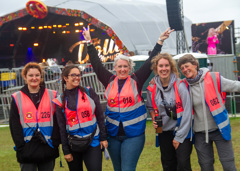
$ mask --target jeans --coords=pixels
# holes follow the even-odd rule
[[[144,146],[145,140],[145,134],[143,134],[141,135],[136,137],[132,137],[130,138],[126,136],[122,136],[110,137],[108,140],[108,150],[113,164],[114,170],[115,171],[135,171],[136,169],[137,163]]]
[[[213,142],[215,142],[220,161],[223,167],[223,171],[235,171],[237,170],[235,165],[234,154],[232,146],[232,141],[230,140],[228,141],[224,139],[223,138],[218,129],[217,131],[209,132],[209,143],[206,143],[205,138],[205,133],[198,132],[200,133],[195,133],[195,148],[197,152],[198,158],[199,163],[201,168],[201,171],[214,171],[214,159]]]

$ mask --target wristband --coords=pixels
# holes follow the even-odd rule
[[[92,45],[92,40],[88,40],[86,41],[87,45],[88,46]]]
[[[160,38],[157,39],[163,43],[165,41]]]

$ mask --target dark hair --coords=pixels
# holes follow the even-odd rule
[[[41,76],[41,80],[40,84],[44,84],[43,78],[43,74],[42,76],[43,72],[42,69],[38,63],[34,62],[30,62],[26,64],[23,69],[21,73],[22,77],[26,77],[27,74],[30,69],[35,69],[39,70]]]
[[[64,77],[68,77],[68,76],[72,69],[76,68],[77,69],[80,71],[80,75],[81,73],[81,71],[78,66],[72,65],[68,65],[67,67],[66,65],[62,71],[61,78],[62,76],[62,93],[63,91],[62,96],[62,103],[64,110],[65,108],[65,99],[66,95],[64,89],[65,91],[65,87],[64,85],[66,84],[66,80],[65,82]],[[83,87],[79,85],[78,88],[79,88],[81,93],[82,93],[82,98],[85,102],[85,94],[82,92],[86,92],[84,87]]]
[[[171,68],[171,72],[177,75],[178,78],[179,76],[179,74],[176,66],[176,62],[172,57],[170,54],[166,53],[160,53],[156,55],[151,61],[152,65],[151,68],[154,72],[155,75],[159,74],[157,72],[157,66],[160,59],[164,59],[168,60]]]
[[[190,54],[186,54],[182,56],[178,61],[178,66],[181,71],[181,65],[188,63],[188,62],[192,64],[192,65],[196,65],[197,66],[197,70],[199,70],[199,65],[198,60],[192,55]]]

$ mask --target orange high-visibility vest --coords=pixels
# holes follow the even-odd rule
[[[123,124],[124,130],[127,137],[134,137],[143,134],[145,130],[146,125],[146,121],[147,115],[144,103],[141,98],[138,92],[137,88],[137,84],[135,80],[130,77],[132,76],[128,76],[120,92],[119,93],[118,84],[118,78],[116,77],[115,76],[114,80],[109,83],[107,87],[104,95],[107,101],[107,105],[105,114],[106,116],[106,127],[107,125],[109,135],[114,136],[116,136],[118,132],[120,122],[124,123]]]
[[[183,81],[178,80],[177,79],[174,83],[175,96],[176,104],[177,120],[177,124],[175,130],[176,132],[181,122],[182,117],[184,109],[183,109],[181,100],[179,95],[178,88],[179,84]],[[155,114],[157,114],[158,116],[159,111],[155,102],[156,94],[156,84],[152,85],[150,85],[146,88],[152,93],[151,95],[152,103]],[[192,137],[192,133],[191,128],[186,138],[187,139]]]
[[[51,137],[53,128],[53,115],[55,111],[55,105],[50,101],[56,97],[57,93],[57,91],[45,89],[44,93],[40,102],[38,109],[37,110],[35,106],[31,99],[25,94],[21,91],[16,92],[12,94],[12,98],[13,97],[15,101],[19,112],[21,125],[22,125],[24,138],[25,142],[29,142],[34,134],[34,130],[38,128],[43,135],[47,143],[53,148],[52,143]]]
[[[76,108],[76,110],[70,110],[67,106],[67,98],[66,101],[64,114],[65,112],[66,124],[67,130],[69,130],[69,134],[77,136],[81,138],[84,137],[90,136],[94,131],[97,126],[97,129],[95,135],[91,144],[94,147],[99,145],[100,144],[99,137],[99,127],[98,127],[96,118],[95,114],[95,110],[96,106],[93,99],[90,97],[85,93],[85,100],[82,99],[83,94],[81,93],[79,88],[78,93],[78,98]],[[53,100],[54,103],[61,107],[62,107],[62,101],[61,96],[58,96],[57,98]]]
[[[225,101],[226,93],[221,91],[221,76],[219,72],[207,72],[204,79],[205,95],[205,101],[218,127],[221,134],[225,140],[231,140],[231,128],[227,110],[226,109],[224,103],[225,105]],[[187,82],[185,78],[186,87],[187,86],[189,90],[189,87]]]

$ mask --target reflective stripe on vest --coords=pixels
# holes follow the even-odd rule
[[[40,131],[43,135],[47,143],[53,148],[52,143],[51,137],[53,128],[53,115],[55,111],[55,107],[53,103],[50,101],[56,97],[57,93],[56,91],[52,90],[45,89],[41,100],[38,109],[37,109],[32,101],[27,95],[20,91],[17,92],[12,95],[15,101],[18,108],[20,119],[21,124],[23,129],[24,140],[25,142],[29,142],[33,136],[34,132],[37,128],[38,127]]]
[[[91,146],[95,147],[99,145],[100,144],[99,140],[99,136],[100,130],[97,124],[97,122],[95,114],[96,104],[95,106],[94,100],[85,93],[85,100],[82,99],[82,93],[79,89],[78,92],[78,98],[76,108],[76,110],[70,110],[67,106],[67,98],[66,101],[65,108],[66,126],[68,131],[69,129],[69,134],[80,138],[90,136],[96,127],[97,125],[97,129],[92,142]],[[57,98],[53,100],[54,103],[61,107],[62,105],[62,101],[61,96],[58,96]]]
[[[152,92],[151,95],[152,102],[153,108],[155,115],[155,117],[159,116],[159,111],[155,102],[156,90],[156,84],[152,85],[151,83],[147,88],[148,90]]]
[[[230,123],[227,111],[225,107],[223,98],[221,93],[220,86],[220,76],[218,72],[214,73],[207,72],[204,79],[205,95],[205,100],[214,119],[218,127],[221,134],[225,140],[230,140],[231,138],[231,130]]]
[[[144,103],[142,101],[137,89],[137,84],[135,80],[130,77],[132,76],[128,76],[120,92],[118,90],[118,79],[116,76],[114,80],[109,83],[107,87],[104,95],[107,100],[107,105],[105,115],[107,116],[106,119],[106,127],[107,125],[109,135],[114,136],[116,136],[118,132],[120,122],[122,122],[126,136],[130,137],[134,137],[143,134],[145,130],[146,125],[146,121],[147,115]]]

